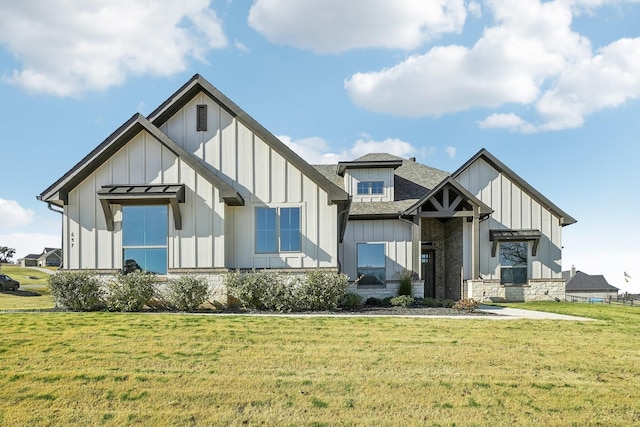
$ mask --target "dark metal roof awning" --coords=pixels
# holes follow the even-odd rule
[[[536,256],[541,234],[540,230],[518,230],[504,229],[502,230],[490,230],[490,239],[493,243],[492,248],[492,257],[496,256],[497,245],[499,241],[533,241],[532,256]]]
[[[182,227],[181,222],[181,214],[179,208],[179,203],[184,203],[185,199],[185,184],[151,184],[133,185],[125,184],[123,185],[107,185],[98,190],[97,195],[103,209],[108,230],[113,232],[114,226],[113,213],[110,204],[133,205],[166,204],[171,206],[174,219],[175,229],[179,231]]]

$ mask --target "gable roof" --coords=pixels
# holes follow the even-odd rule
[[[620,289],[609,284],[603,275],[590,275],[578,270],[572,278],[570,271],[563,271],[562,275],[566,282],[566,292],[606,291],[609,292],[616,292]]]
[[[481,158],[501,173],[505,175],[514,182],[524,191],[528,194],[544,207],[560,218],[560,222],[562,226],[573,224],[578,221],[562,210],[529,184],[523,179],[494,156],[483,148],[452,174],[452,178],[456,178],[472,164]]]
[[[220,177],[217,171],[203,161],[187,151],[171,139],[140,114],[136,113],[113,133],[63,176],[38,196],[39,200],[51,203],[60,206],[67,203],[68,193],[125,145],[140,132],[145,131],[195,170],[212,184],[220,190],[221,197],[228,205],[243,205],[244,201],[241,195],[229,184]]]
[[[490,215],[493,211],[491,208],[477,198],[450,176],[448,176],[442,180],[439,184],[421,198],[405,211],[408,214],[415,214],[418,209],[426,202],[447,186],[451,186],[465,198],[469,202],[477,206],[481,217]]]
[[[309,164],[226,96],[200,75],[196,74],[148,116],[148,120],[156,126],[160,126],[182,108],[197,94],[201,91],[205,93],[229,113],[257,135],[276,152],[299,169],[310,179],[328,193],[330,203],[342,202],[342,204],[349,200],[349,196],[342,187],[337,185]]]

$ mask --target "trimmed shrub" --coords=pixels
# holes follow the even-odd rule
[[[130,312],[141,311],[145,305],[149,302],[156,292],[155,283],[156,278],[154,274],[137,271],[126,274],[121,274],[115,279],[110,281],[108,285],[107,308],[111,311],[119,311]]]
[[[449,299],[445,299],[440,302],[442,307],[448,308],[452,308],[455,304],[456,302],[453,300]]]
[[[230,295],[238,299],[243,306],[248,308],[272,310],[283,312],[311,310],[335,310],[344,294],[348,285],[348,275],[318,271],[314,271],[302,276],[285,276],[263,270],[244,273],[237,271],[228,273],[224,278],[224,283]]]
[[[424,306],[422,307],[436,308],[441,307],[443,306],[443,302],[435,299],[433,298],[421,298],[419,302],[417,301],[415,302],[419,305]]]
[[[403,295],[392,298],[390,301],[393,306],[409,307],[413,305],[415,301],[413,297],[406,295]]]
[[[358,294],[349,292],[344,295],[340,302],[340,307],[347,309],[354,309],[358,308],[362,305],[363,297]]]
[[[166,297],[170,305],[180,311],[194,311],[205,302],[209,295],[209,288],[207,280],[201,276],[189,275],[184,275],[177,278],[170,278],[167,284],[167,288]]]
[[[345,294],[348,284],[349,277],[345,274],[340,274],[317,270],[306,273],[302,281],[294,288],[294,299],[300,303],[300,310],[334,310],[338,308],[338,304]]]
[[[47,279],[51,293],[57,306],[61,306],[72,311],[91,311],[98,310],[104,307],[104,292],[98,277],[88,272],[60,272],[56,274],[50,275]]]
[[[412,283],[413,273],[411,270],[403,269],[399,274],[399,279],[398,296],[412,296]]]
[[[365,305],[375,307],[381,307],[385,305],[382,299],[374,297],[370,297],[365,301]]]

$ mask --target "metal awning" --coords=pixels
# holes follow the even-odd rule
[[[106,185],[97,191],[97,195],[103,209],[108,230],[113,232],[114,226],[113,213],[111,209],[111,204],[131,205],[170,204],[173,214],[175,227],[176,231],[181,229],[181,215],[179,207],[179,203],[184,203],[185,199],[185,184],[148,184],[136,185],[125,184],[121,185]]]
[[[492,257],[496,256],[498,242],[503,241],[533,241],[532,256],[536,256],[541,234],[540,230],[521,230],[502,229],[498,230],[489,230],[490,234],[490,239],[493,243],[492,248]]]

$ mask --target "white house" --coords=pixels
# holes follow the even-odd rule
[[[561,273],[561,228],[575,221],[484,149],[451,174],[387,154],[372,154],[336,165],[312,167],[198,74],[146,118],[137,113],[37,198],[62,210],[64,270],[91,270],[103,275],[114,274],[133,266],[167,276],[188,273],[203,274],[219,285],[221,274],[232,269],[272,269],[289,272],[323,269],[346,272],[354,281],[353,290],[364,295],[388,296],[396,294],[399,273],[406,269],[414,272],[414,295],[457,299],[463,297],[527,300],[564,297],[564,283]]]

